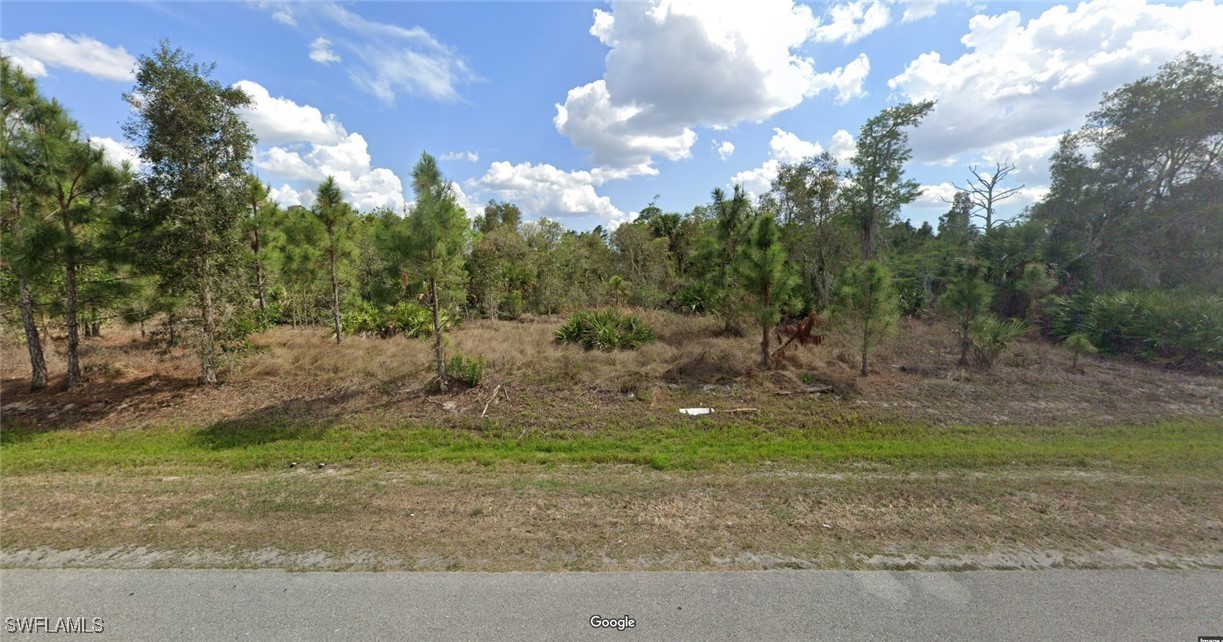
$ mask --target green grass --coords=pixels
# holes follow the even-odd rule
[[[203,429],[166,426],[109,431],[39,431],[30,427],[8,426],[0,436],[0,468],[6,476],[56,471],[91,472],[169,466],[221,468],[231,470],[266,470],[286,467],[291,460],[310,466],[317,464],[403,466],[415,463],[458,462],[544,464],[634,464],[661,470],[691,470],[804,461],[838,464],[868,463],[915,469],[984,468],[1007,466],[1105,467],[1218,475],[1223,469],[1223,423],[1178,422],[1141,426],[1058,428],[939,427],[884,425],[783,428],[710,420],[670,426],[611,427],[598,431],[524,431],[517,427],[473,424],[464,428],[440,428],[408,425],[397,427],[219,424]]]

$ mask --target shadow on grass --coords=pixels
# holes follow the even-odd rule
[[[69,390],[64,389],[64,376],[54,378],[44,390],[36,392],[29,390],[28,379],[9,379],[3,381],[0,396],[3,400],[3,409],[0,413],[0,443],[9,444],[19,443],[42,433],[77,429],[88,423],[105,419],[129,409],[172,406],[179,403],[199,387],[195,379],[155,374],[122,381],[88,381]]]
[[[235,418],[215,422],[209,426],[197,432],[193,440],[202,446],[214,450],[220,450],[263,445],[279,441],[295,441],[320,440],[345,417],[344,403],[359,395],[358,391],[348,390],[317,398],[305,400],[289,400],[257,409]]]

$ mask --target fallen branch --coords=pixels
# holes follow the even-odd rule
[[[485,417],[490,404],[496,397],[501,388],[499,383],[495,388],[492,394],[489,399],[485,404],[483,410],[481,414],[481,418]]]
[[[799,390],[777,391],[776,394],[780,396],[785,396],[797,394],[814,394],[832,392],[833,388],[832,386],[810,386]]]

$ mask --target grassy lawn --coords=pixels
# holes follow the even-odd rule
[[[1217,477],[1223,469],[1223,423],[1171,423],[1137,426],[1070,428],[933,427],[878,424],[790,428],[718,420],[638,427],[609,427],[599,430],[524,429],[472,422],[461,428],[324,426],[283,424],[263,426],[220,423],[204,428],[156,427],[115,431],[43,431],[19,427],[7,429],[1,447],[5,477],[42,472],[101,472],[150,466],[218,467],[237,471],[276,470],[294,461],[312,465],[318,462],[355,467],[375,465],[401,467],[419,463],[449,462],[555,464],[635,464],[662,470],[702,470],[720,466],[807,462],[827,464],[872,463],[917,470],[984,469],[1003,465],[1180,471]]]
[[[474,424],[465,428],[217,425],[205,428],[159,427],[113,431],[43,431],[6,427],[0,453],[3,469],[3,565],[277,567],[293,569],[566,570],[796,568],[1003,568],[1158,566],[1223,567],[1223,424],[1200,422],[1088,428],[951,428],[884,425],[772,428],[720,420],[695,420],[668,426],[610,427],[595,431],[523,429]]]

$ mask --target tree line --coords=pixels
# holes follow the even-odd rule
[[[469,219],[433,157],[424,152],[411,175],[416,202],[406,211],[357,212],[331,176],[317,186],[312,207],[280,207],[249,169],[255,137],[238,112],[251,98],[212,79],[213,68],[164,43],[139,60],[134,88],[123,96],[134,111],[123,130],[140,154],[141,170],[110,165],[63,108],[7,59],[3,59],[3,257],[0,292],[6,304],[5,321],[24,332],[35,390],[49,383],[43,347],[50,329],[67,334],[67,387],[80,384],[79,337],[111,318],[138,325],[159,345],[189,344],[199,356],[201,382],[216,382],[219,360],[252,333],[276,324],[329,326],[337,343],[353,333],[433,338],[438,386],[448,383],[443,334],[458,319],[473,317],[509,319],[608,306],[665,307],[690,314],[717,315],[724,333],[760,335],[761,367],[772,368],[772,329],[783,320],[821,314],[851,326],[860,340],[862,374],[867,374],[869,351],[902,316],[947,316],[961,339],[960,363],[989,362],[1006,342],[1030,328],[1076,334],[1082,324],[1054,324],[1054,308],[1072,296],[1166,289],[1218,299],[1222,210],[1219,152],[1223,143],[1223,76],[1211,60],[1186,53],[1155,74],[1108,93],[1080,130],[1066,133],[1051,161],[1051,190],[1041,201],[1008,220],[996,208],[1019,188],[1006,183],[1014,164],[977,169],[935,226],[899,220],[900,209],[920,196],[919,184],[904,175],[911,153],[907,135],[936,105],[929,101],[894,106],[865,121],[846,167],[827,153],[782,166],[768,193],[754,200],[738,185],[685,212],[665,212],[651,203],[631,223],[576,233],[549,219],[529,221],[515,204],[493,201]]]

